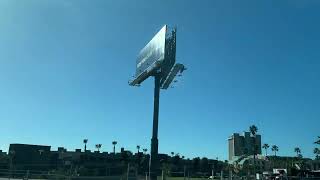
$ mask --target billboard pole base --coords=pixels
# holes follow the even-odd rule
[[[151,155],[150,176],[151,180],[157,180],[157,176],[158,158],[158,126],[159,108],[160,89],[160,84],[161,76],[160,74],[156,74],[154,77],[155,79],[154,98],[154,104],[153,123],[153,127],[151,143]]]

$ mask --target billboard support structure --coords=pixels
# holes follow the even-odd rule
[[[165,25],[140,52],[137,60],[136,73],[135,78],[131,81],[129,81],[129,85],[134,86],[139,86],[146,79],[151,76],[153,76],[155,85],[154,88],[154,102],[153,123],[151,143],[151,149],[149,163],[149,176],[150,180],[157,180],[158,169],[159,165],[158,152],[158,143],[159,145],[158,136],[159,112],[160,89],[167,89],[171,83],[178,73],[182,73],[186,69],[183,65],[179,63],[175,64],[176,44],[176,29],[169,32],[168,31],[167,25]]]
[[[150,166],[151,174],[151,180],[157,179],[157,175],[158,157],[158,126],[159,120],[158,122],[159,114],[159,108],[160,90],[160,82],[161,78],[160,74],[156,74],[154,77],[155,86],[154,87],[154,103],[153,122],[152,136],[151,143],[151,162]]]

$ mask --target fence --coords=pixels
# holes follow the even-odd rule
[[[20,170],[0,169],[0,180],[150,180],[149,173],[147,172],[143,175],[133,175],[129,173],[118,176],[71,176],[55,173],[48,171],[40,171],[24,170]],[[223,175],[223,173],[217,173],[215,177],[206,173],[194,173],[184,172],[169,172],[165,173],[162,171],[161,175],[157,177],[157,180],[252,180],[256,178],[253,176],[247,177],[231,176]],[[319,180],[319,177],[306,177],[288,176],[281,179],[288,180]],[[275,177],[273,178],[260,177],[259,179],[275,179]]]
[[[139,179],[135,176],[134,176],[127,174],[122,175],[118,176],[85,176],[67,175],[55,173],[53,173],[49,171],[43,171],[23,170],[16,170],[4,169],[0,169],[0,180],[135,180]]]
[[[70,178],[64,175],[54,174],[47,171],[42,171],[24,170],[16,170],[4,169],[0,169],[0,180],[5,179],[25,179],[29,180],[34,179],[54,179],[61,180]]]

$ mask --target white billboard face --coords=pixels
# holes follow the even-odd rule
[[[152,71],[156,68],[160,66],[165,57],[165,44],[167,27],[166,24],[139,53],[136,64],[136,77],[140,76],[143,73],[148,73]]]

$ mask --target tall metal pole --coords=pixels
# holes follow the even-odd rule
[[[157,74],[153,77],[155,77],[154,97],[154,104],[153,123],[153,127],[151,143],[151,180],[157,180],[157,175],[158,157],[158,124],[159,110],[159,106],[160,88],[160,82],[161,78],[160,74]]]

